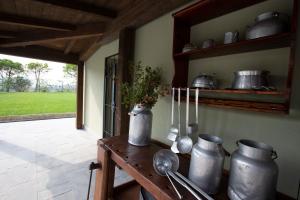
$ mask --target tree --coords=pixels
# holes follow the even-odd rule
[[[72,78],[76,78],[77,76],[77,65],[69,64],[65,64],[67,65],[63,66],[63,71],[66,77],[67,76]]]
[[[13,88],[14,88],[16,92],[23,92],[27,91],[30,87],[31,85],[31,81],[28,79],[24,77],[18,76],[14,78],[13,83]]]
[[[10,61],[12,60],[6,59],[0,59],[0,69],[1,73],[0,73],[3,86],[4,87],[6,92],[9,92],[13,84],[13,76],[17,74],[23,73],[24,71],[23,65],[21,63]]]
[[[35,77],[36,84],[35,87],[35,91],[40,91],[41,74],[44,73],[48,72],[50,69],[47,63],[44,63],[35,62],[27,64],[27,67],[28,71],[33,73]]]

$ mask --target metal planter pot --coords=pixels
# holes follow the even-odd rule
[[[275,199],[278,173],[278,169],[277,165],[274,161],[277,157],[276,151],[275,153],[272,147],[266,144],[253,141],[249,140],[240,140],[238,143],[238,149],[233,154],[231,158],[230,171],[229,184],[228,191],[228,195],[231,200],[271,200]]]
[[[133,145],[138,146],[145,146],[149,145],[151,141],[152,121],[153,115],[150,109],[140,105],[135,105],[132,111],[129,113],[130,117],[129,135],[128,142]]]
[[[202,189],[209,194],[213,194],[217,193],[219,185],[221,180],[223,167],[224,163],[225,154],[222,145],[222,139],[216,136],[209,135],[205,134],[200,134],[198,139],[198,143],[194,145],[191,156],[191,159],[189,171],[189,179],[196,185]]]

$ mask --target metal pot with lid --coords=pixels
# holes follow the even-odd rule
[[[247,40],[252,39],[254,39],[262,37],[269,36],[285,32],[289,30],[289,17],[286,15],[282,13],[272,11],[270,12],[266,12],[259,15],[255,18],[255,24],[249,27],[248,28],[246,32],[246,38]]]
[[[214,76],[205,74],[201,74],[194,78],[194,79],[192,83],[192,87],[206,89],[216,89],[217,87],[217,82]]]
[[[276,189],[278,174],[278,167],[274,160],[277,158],[277,154],[270,145],[250,140],[240,140],[237,142],[238,148],[232,155],[230,166],[230,171],[228,191],[228,195],[231,200],[274,200],[276,193]]]

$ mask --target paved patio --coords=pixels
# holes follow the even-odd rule
[[[98,137],[90,134],[84,131],[75,130],[75,118],[62,119],[6,123],[0,123],[0,200],[44,200],[48,199],[63,200],[82,200],[86,199],[89,177],[89,172],[88,167],[91,162],[96,160],[97,141]],[[116,184],[126,181],[130,178],[124,172],[117,170],[116,177]],[[92,199],[92,191],[90,200]]]

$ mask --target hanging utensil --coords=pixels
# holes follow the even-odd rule
[[[175,153],[179,153],[179,151],[177,147],[177,142],[179,134],[180,136],[181,128],[181,115],[180,117],[181,113],[180,110],[181,110],[180,106],[181,102],[181,90],[182,89],[178,88],[178,102],[177,106],[178,112],[178,134],[175,141],[173,143],[171,147],[171,150]]]
[[[178,137],[177,146],[179,152],[185,154],[185,153],[189,153],[192,149],[193,145],[193,141],[192,140],[188,135],[182,136],[179,134],[180,136]],[[187,88],[187,92],[186,109],[186,132],[188,132],[189,116],[189,88]]]
[[[174,142],[174,140],[175,142],[178,135],[178,129],[174,124],[174,98],[175,88],[172,88],[172,99],[171,114],[171,124],[167,138],[168,139]]]
[[[196,118],[194,123],[190,123],[188,126],[188,131],[186,132],[190,135],[191,135],[198,132],[198,102],[199,94],[199,90],[200,89],[196,88],[196,92],[195,93],[196,98],[195,103],[196,103],[195,107],[196,107],[195,113],[196,111],[195,115],[196,113]]]

